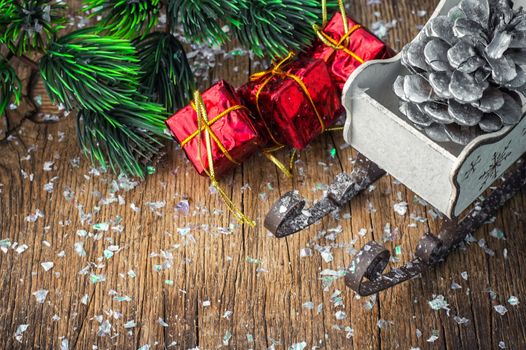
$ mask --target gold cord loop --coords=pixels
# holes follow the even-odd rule
[[[197,137],[199,141],[198,150],[198,154],[199,160],[204,171],[211,181],[213,185],[229,210],[233,213],[238,222],[249,225],[251,227],[255,227],[255,222],[244,215],[242,211],[238,208],[220,186],[216,178],[213,160],[211,141],[212,138],[228,159],[236,163],[230,156],[220,141],[210,128],[211,124],[215,121],[226,115],[236,109],[230,108],[210,121],[201,95],[199,91],[195,91],[194,96],[193,107],[196,111],[197,115],[198,128],[196,132],[183,141],[185,144],[194,137]],[[208,161],[208,170],[204,164],[201,150],[202,138],[204,132],[207,157]]]

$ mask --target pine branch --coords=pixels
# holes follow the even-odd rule
[[[131,101],[130,97],[137,89],[138,85],[139,67],[135,50],[128,40],[102,36],[94,33],[91,28],[70,33],[51,44],[40,62],[40,69],[42,77],[49,95],[53,101],[63,104],[69,110],[76,108],[88,109],[98,112],[103,112],[111,109],[118,104]]]
[[[27,0],[23,1],[7,0],[0,0],[0,42],[4,42],[10,50],[17,55],[22,55],[31,50],[42,51],[54,37],[56,32],[65,21],[63,13],[65,6],[60,2],[56,0]]]
[[[7,27],[15,16],[15,12],[16,8],[13,0],[0,0],[0,44],[5,43],[6,39],[5,34],[7,30]]]
[[[19,104],[22,92],[22,84],[15,71],[11,66],[7,60],[0,56],[0,116],[3,115],[7,107],[14,97],[14,104]]]
[[[171,17],[174,23],[181,23],[186,37],[192,40],[200,43],[219,44],[228,39],[228,36],[223,29],[222,23],[227,23],[236,26],[240,25],[238,18],[240,9],[239,4],[240,0],[168,0],[167,16]]]
[[[140,91],[146,95],[150,96],[152,100],[163,105],[170,114],[186,105],[191,98],[195,85],[194,78],[183,47],[179,41],[170,33],[154,32],[143,38],[134,42],[137,49],[140,62],[142,69],[142,74],[140,84]]]
[[[101,16],[102,20],[97,25],[103,29],[107,30],[109,34],[121,38],[127,38],[131,39],[147,33],[154,27],[157,22],[160,8],[160,0],[144,0],[140,1],[120,0],[86,0],[87,8],[85,9],[89,11],[94,10],[90,17]]]
[[[310,46],[315,36],[313,32],[312,25],[321,21],[322,9],[319,1],[315,0],[241,0],[242,8],[240,16],[242,25],[235,28],[235,35],[242,44],[251,50],[258,56],[284,57],[289,51],[300,51]],[[335,0],[328,0],[328,7],[333,8],[337,5]]]
[[[146,102],[140,97],[136,96],[134,100],[116,106],[108,112],[98,112],[84,109],[79,111],[77,118],[77,124],[78,138],[82,149],[93,163],[97,163],[104,169],[110,169],[115,172],[144,178],[146,174],[146,168],[158,155],[163,145],[160,141],[161,138],[167,138],[164,121],[166,117],[162,106],[154,103]]]
[[[166,136],[164,120],[166,116],[162,106],[147,101],[136,93],[139,86],[139,77],[140,69],[135,49],[128,40],[98,35],[91,28],[70,33],[54,42],[50,45],[40,63],[40,71],[49,95],[54,101],[64,104],[67,109],[78,109],[78,136],[83,152],[94,162],[104,168],[134,176],[145,177],[145,165],[156,156],[162,146],[159,139]]]

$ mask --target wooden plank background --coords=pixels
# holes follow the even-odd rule
[[[221,348],[244,349],[348,349],[526,349],[526,270],[526,192],[512,200],[493,222],[477,233],[474,242],[452,255],[446,263],[417,279],[371,298],[360,298],[344,286],[342,277],[325,286],[322,272],[344,270],[357,250],[370,239],[381,241],[387,224],[396,238],[385,245],[392,249],[401,246],[400,261],[409,260],[422,233],[436,232],[439,222],[431,208],[421,205],[410,191],[390,177],[383,178],[336,217],[328,218],[306,231],[284,239],[276,239],[263,228],[262,221],[271,204],[285,192],[294,188],[311,201],[321,197],[323,188],[341,171],[351,172],[354,152],[344,147],[341,135],[324,135],[299,155],[298,174],[293,180],[286,179],[261,156],[255,156],[221,182],[245,212],[260,224],[256,229],[237,226],[216,195],[210,195],[208,179],[197,176],[181,151],[171,144],[156,173],[130,191],[115,188],[116,175],[97,173],[80,153],[76,143],[74,115],[53,124],[43,124],[24,119],[14,135],[0,144],[0,272],[1,276],[0,329],[2,348],[83,349],[160,349]],[[349,1],[351,15],[368,26],[377,20],[398,21],[385,39],[397,50],[414,37],[439,1],[411,0],[354,1]],[[245,56],[221,61],[211,73],[211,80],[225,78],[238,86],[250,75],[252,61]],[[450,310],[433,310],[427,302],[439,295],[445,296]],[[400,216],[393,210],[394,203],[407,201],[409,213]],[[27,107],[10,112],[11,127]],[[488,234],[495,228],[503,230],[506,239],[497,239]],[[38,303],[34,292],[48,290],[44,303]],[[184,199],[189,201],[189,212],[177,209]],[[96,230],[93,225],[109,222],[109,230]],[[507,307],[504,316],[495,311],[496,305]],[[49,105],[41,86],[36,92]],[[79,8],[79,1],[69,1],[73,11]],[[518,297],[520,304],[508,303],[510,296]],[[47,271],[42,267],[45,261],[55,264]],[[331,148],[338,150],[335,159],[330,156]],[[30,217],[36,213],[43,213],[34,222]],[[300,256],[310,250],[311,256]]]

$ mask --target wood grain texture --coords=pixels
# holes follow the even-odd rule
[[[182,153],[172,142],[167,146],[168,153],[155,174],[130,191],[115,190],[111,183],[117,178],[109,174],[98,175],[80,153],[76,142],[74,120],[73,115],[53,124],[41,124],[25,119],[13,138],[0,144],[0,239],[9,240],[0,253],[0,330],[2,349],[59,349],[67,343],[70,349],[136,349],[148,344],[151,349],[217,349],[288,349],[292,344],[306,342],[306,348],[341,349],[498,349],[501,341],[510,349],[526,349],[526,277],[526,192],[512,200],[492,223],[476,234],[496,255],[491,256],[475,242],[453,254],[446,263],[416,279],[374,297],[360,299],[338,279],[324,289],[322,271],[345,269],[356,250],[370,239],[382,241],[387,223],[396,237],[385,244],[390,249],[401,246],[400,261],[409,260],[422,233],[437,232],[440,223],[431,208],[421,205],[410,191],[390,177],[384,177],[346,209],[301,233],[282,239],[273,238],[262,226],[263,217],[273,202],[289,189],[296,189],[310,201],[316,200],[339,172],[352,170],[353,151],[344,147],[341,135],[324,135],[300,154],[295,179],[286,179],[260,155],[256,155],[221,181],[236,202],[259,223],[258,228],[237,227],[217,196],[209,193],[209,180],[197,175]],[[438,1],[384,0],[369,7],[365,1],[351,0],[349,12],[367,26],[380,19],[398,21],[386,39],[397,50],[414,37]],[[225,78],[238,86],[246,80],[253,64],[246,56],[224,61],[211,73],[211,80]],[[436,295],[444,295],[451,310],[432,310],[428,303]],[[395,214],[393,204],[403,201],[408,203],[407,215]],[[191,207],[187,215],[176,209],[178,202],[187,198]],[[493,228],[502,229],[507,238],[502,241],[488,235]],[[39,290],[49,290],[44,303],[37,303],[34,293]],[[109,231],[97,231],[92,226],[98,223],[110,223]],[[29,326],[18,339],[14,336],[20,324]],[[514,294],[522,303],[513,307],[507,300]],[[25,218],[40,211],[44,214],[32,223]],[[334,260],[327,262],[319,251],[330,251]],[[502,316],[493,307],[500,304],[508,309]],[[301,257],[300,250],[310,248],[313,256]],[[44,108],[50,107],[41,86],[36,93],[44,96]],[[53,268],[45,272],[42,262],[54,262]],[[93,276],[105,276],[104,282],[91,283]],[[467,324],[457,324],[455,316],[468,318]],[[345,311],[345,319],[336,319],[336,311]],[[53,183],[54,189],[50,194],[43,185]],[[329,151],[335,146],[338,155],[332,159]],[[154,209],[156,202],[165,202],[164,208]],[[119,247],[110,258],[107,250]],[[28,249],[20,253],[15,250],[23,245]],[[436,331],[437,341],[427,341]],[[138,325],[125,329],[130,320]],[[452,281],[463,288],[451,289]],[[9,113],[16,120],[16,110]]]

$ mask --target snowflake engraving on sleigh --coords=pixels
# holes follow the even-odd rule
[[[480,175],[479,180],[482,181],[481,185],[479,190],[483,190],[489,184],[496,180],[499,174],[499,171],[503,165],[503,163],[514,153],[510,149],[511,144],[513,140],[509,140],[509,141],[503,149],[499,151],[495,151],[493,154],[489,165],[484,172]]]

